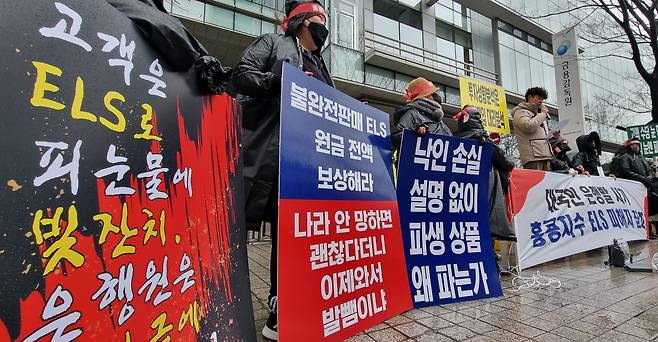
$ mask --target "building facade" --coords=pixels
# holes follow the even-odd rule
[[[602,14],[579,11],[552,16],[544,16],[576,6],[568,0],[325,0],[332,37],[322,52],[339,89],[389,113],[402,103],[402,94],[407,83],[417,76],[422,76],[440,85],[447,114],[456,113],[460,105],[458,76],[464,75],[503,86],[506,91],[509,111],[522,101],[525,90],[533,86],[542,86],[548,90],[553,124],[557,122],[556,90],[551,39],[553,33],[577,24],[576,29],[581,29],[583,18],[595,18]],[[284,0],[170,0],[164,2],[172,14],[180,18],[205,46],[226,65],[234,65],[245,47],[259,34],[280,31]],[[609,105],[610,99],[633,96],[633,91],[642,86],[631,62],[610,56],[605,58],[605,47],[581,42],[581,83],[587,131],[596,129],[604,139],[604,149],[611,153],[625,138],[625,132],[616,126],[647,123],[649,116],[626,113]],[[448,120],[448,125],[454,129],[456,125]]]

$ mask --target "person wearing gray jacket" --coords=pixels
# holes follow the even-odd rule
[[[450,130],[442,120],[444,115],[441,105],[442,101],[438,93],[438,89],[432,82],[420,77],[409,83],[405,91],[405,100],[406,104],[398,108],[394,114],[394,127],[392,137],[393,150],[399,150],[401,143],[401,139],[404,129],[410,129],[416,132],[420,135],[427,133],[433,133],[451,136],[452,134]]]

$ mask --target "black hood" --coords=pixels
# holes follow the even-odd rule
[[[475,107],[471,107],[466,109],[468,115],[468,119],[466,122],[466,115],[463,115],[457,120],[459,132],[468,132],[484,130],[483,124],[481,120],[481,113]]]
[[[597,132],[592,132],[588,135],[582,135],[578,137],[576,141],[579,152],[592,153],[589,147],[592,141],[595,143],[596,149],[596,154],[599,155],[601,154],[601,143],[600,138]]]

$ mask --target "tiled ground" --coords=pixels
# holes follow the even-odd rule
[[[658,341],[658,273],[631,273],[619,268],[608,269],[602,262],[607,259],[607,252],[602,249],[563,259],[525,271],[524,276],[539,271],[544,275],[558,278],[562,284],[561,289],[525,289],[513,291],[512,276],[505,276],[501,279],[505,294],[500,298],[476,301],[412,310],[376,326],[349,340],[354,342],[377,341],[503,341],[507,342],[522,341],[558,342],[563,341]],[[252,297],[258,332],[263,326],[268,314],[266,303],[269,286],[269,264],[270,244],[262,242],[248,245]],[[658,251],[658,241],[631,243],[632,254],[642,253],[635,259],[641,259]]]

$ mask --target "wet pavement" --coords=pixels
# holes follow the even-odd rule
[[[501,281],[504,293],[503,297],[411,310],[376,326],[348,340],[353,342],[380,341],[503,341],[507,342],[526,341],[558,342],[563,341],[658,341],[658,273],[632,273],[620,268],[608,268],[604,263],[607,259],[607,250],[602,248],[528,269],[521,274],[526,277],[538,271],[543,276],[553,277],[560,280],[562,287],[524,288],[517,290],[512,281],[515,276],[502,276]],[[269,291],[269,259],[271,244],[267,242],[256,242],[249,245],[248,250],[252,296],[257,332],[261,330],[268,315],[266,302]],[[636,263],[648,263],[651,255],[658,252],[658,241],[631,243],[631,251],[636,257]],[[259,333],[259,342],[264,340]]]

